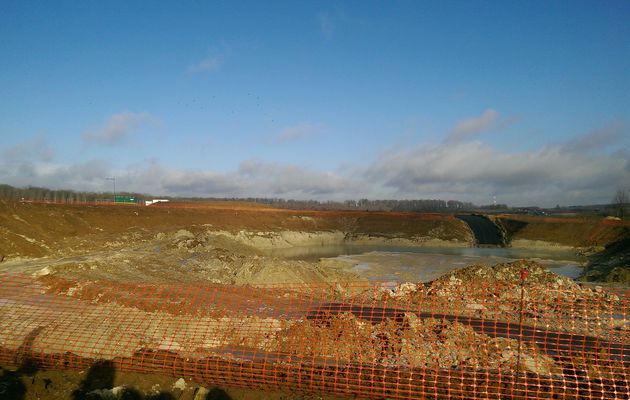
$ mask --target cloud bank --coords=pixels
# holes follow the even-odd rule
[[[156,160],[120,167],[97,159],[69,165],[53,162],[46,138],[37,138],[5,150],[0,165],[0,182],[18,186],[32,185],[80,190],[107,191],[110,183],[104,177],[115,176],[120,190],[160,195],[212,197],[275,197],[299,199],[336,200],[367,198],[417,199],[422,198],[454,199],[489,205],[495,195],[499,202],[515,206],[524,205],[546,206],[609,203],[618,187],[630,188],[630,154],[627,149],[629,135],[626,126],[618,122],[556,144],[549,144],[533,151],[502,151],[487,143],[472,139],[476,134],[499,120],[499,113],[489,108],[480,116],[457,123],[442,143],[385,151],[366,165],[327,171],[296,165],[251,159],[242,161],[233,171],[187,170],[169,167]],[[148,117],[142,114],[122,113],[112,117],[94,136],[102,141],[123,140],[134,125]],[[308,123],[283,130],[278,139],[290,140],[301,137],[314,129]]]
[[[512,204],[541,204],[546,205],[563,204],[606,203],[617,186],[630,182],[628,167],[630,160],[627,155],[620,154],[604,155],[590,155],[566,150],[561,146],[545,147],[533,152],[507,153],[499,151],[487,144],[479,142],[465,142],[456,144],[444,144],[401,151],[384,156],[366,170],[365,176],[389,189],[399,197],[409,197],[417,193],[431,193],[441,198],[464,199],[487,205],[495,194],[501,202]]]

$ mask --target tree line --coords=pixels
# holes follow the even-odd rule
[[[297,200],[291,199],[254,197],[243,198],[191,197],[187,198],[181,197],[159,196],[172,201],[241,201],[261,204],[279,208],[309,210],[353,210],[376,211],[413,212],[468,212],[484,210],[489,211],[494,210],[498,211],[510,209],[506,204],[496,204],[479,206],[472,203],[453,200],[429,199],[391,200],[372,200],[366,199],[338,201]],[[100,192],[78,191],[62,189],[51,189],[37,186],[17,187],[6,184],[0,184],[0,199],[35,201],[46,201],[67,203],[80,202],[108,202],[114,200],[114,192]],[[610,204],[594,206],[575,206],[567,208],[566,212],[589,212],[603,215],[613,215],[623,219],[628,217],[630,206],[630,191],[623,189],[618,189]],[[140,202],[155,197],[150,195],[128,192],[117,192],[116,195],[126,195],[133,196]],[[561,206],[557,206],[557,213]]]
[[[12,200],[41,201],[46,201],[67,203],[80,202],[96,202],[101,201],[106,202],[115,200],[113,192],[89,192],[85,191],[61,190],[50,189],[42,187],[30,186],[22,188],[16,187],[6,184],[0,184],[0,198]],[[139,200],[143,200],[145,196],[138,194],[124,192],[118,193],[117,191],[116,195],[133,195]]]
[[[453,212],[477,210],[484,207],[477,206],[472,203],[453,200],[427,199],[403,200],[372,200],[366,199],[338,201],[296,200],[292,199],[253,197],[245,198],[186,198],[182,197],[178,198],[159,196],[170,200],[191,201],[242,201],[266,205],[279,208],[294,209],[325,210],[351,210],[413,212]],[[68,203],[81,202],[113,201],[114,196],[113,192],[97,192],[51,189],[37,186],[17,187],[6,184],[0,184],[0,198],[4,199],[32,201],[46,201]],[[153,196],[134,193],[122,192],[115,195],[134,195],[140,202]],[[506,205],[484,206],[490,208],[507,209]]]
[[[414,212],[449,212],[468,211],[480,208],[472,203],[453,200],[427,199],[401,200],[372,200],[366,199],[338,201],[296,200],[291,199],[273,198],[248,198],[240,200],[271,206],[279,208],[296,209],[329,210],[352,210],[375,211]]]

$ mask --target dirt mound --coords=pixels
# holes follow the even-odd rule
[[[603,316],[612,309],[623,309],[623,301],[616,295],[599,287],[584,286],[568,278],[554,274],[536,262],[521,260],[515,262],[498,264],[494,266],[472,265],[446,274],[438,279],[423,285],[403,283],[391,288],[383,288],[376,296],[377,301],[385,298],[403,307],[412,306],[420,310],[443,310],[444,314],[463,315],[500,321],[509,321],[516,315],[523,315],[524,321],[534,326],[562,326],[567,319],[571,319],[571,330],[585,334],[593,334],[593,322],[585,316],[596,311]],[[618,332],[610,332],[611,335],[618,335],[620,331],[628,328],[627,324],[622,320],[617,328]],[[522,271],[526,275],[525,280],[521,281]]]
[[[483,282],[489,286],[499,283],[503,284],[507,282],[524,283],[525,286],[534,287],[541,289],[556,289],[561,288],[577,290],[579,287],[572,279],[558,275],[550,271],[541,264],[533,261],[521,260],[509,263],[500,263],[493,266],[481,265],[473,265],[453,271],[432,282],[431,285],[434,288],[449,286],[455,281],[459,281],[463,285]],[[523,276],[525,281],[520,281]]]
[[[420,318],[412,313],[406,313],[404,326],[390,318],[376,324],[356,317],[353,313],[345,312],[330,317],[323,321],[302,321],[281,332],[278,338],[281,351],[301,357],[318,359],[349,360],[364,364],[378,364],[411,368],[450,369],[473,369],[488,368],[501,371],[513,371],[517,364],[516,350],[519,344],[514,339],[494,338],[476,332],[470,327],[460,323],[431,318]],[[529,345],[522,349],[520,369],[547,376],[560,370],[551,358],[541,353],[535,346]]]

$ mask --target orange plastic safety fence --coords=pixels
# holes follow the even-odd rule
[[[168,374],[208,384],[305,393],[323,393],[354,398],[555,399],[630,399],[629,293],[550,283],[542,286],[518,280],[466,283],[454,278],[426,284],[349,283],[249,286],[124,283],[109,281],[67,281],[50,275],[38,278],[7,273],[0,276],[0,364],[34,363],[42,369],[85,369],[104,359],[121,371]]]

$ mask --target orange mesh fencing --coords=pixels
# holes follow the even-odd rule
[[[190,284],[123,283],[110,281],[69,281],[54,276],[34,277],[0,273],[0,365],[36,364],[41,369],[85,369],[105,359],[119,370],[173,375],[205,384],[269,390],[283,390],[307,394],[321,393],[357,398],[417,399],[421,398],[482,399],[630,399],[630,317],[627,291],[616,292],[550,282],[542,286],[520,280],[465,282],[453,277],[428,284],[362,283],[292,284],[257,286],[230,286],[206,283]]]

